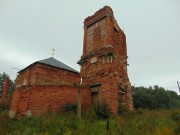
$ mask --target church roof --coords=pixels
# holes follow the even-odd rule
[[[48,58],[43,60],[41,60],[37,62],[41,63],[52,66],[63,69],[78,73],[80,73],[78,71],[61,62],[58,60],[52,57]]]
[[[51,66],[58,68],[67,70],[68,71],[74,72],[79,74],[80,73],[76,70],[63,63],[56,59],[52,57],[49,58],[37,61],[25,68],[20,71],[19,72],[19,73],[23,71],[32,65],[37,64],[35,63],[39,63]]]

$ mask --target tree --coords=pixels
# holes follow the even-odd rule
[[[163,89],[165,88],[160,87],[157,85],[156,85],[153,87],[146,88],[141,86],[142,87],[136,87],[132,86],[133,98],[134,106],[137,110],[139,108],[154,109],[163,109],[176,108],[180,108],[180,97],[176,92],[168,90]]]

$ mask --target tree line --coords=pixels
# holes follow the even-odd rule
[[[155,86],[147,88],[145,87],[138,87],[132,86],[132,91],[134,107],[137,109],[139,108],[146,109],[167,109],[176,108],[180,108],[180,95],[179,95],[175,92],[170,90],[166,90],[162,87],[160,87],[157,85],[155,85]]]

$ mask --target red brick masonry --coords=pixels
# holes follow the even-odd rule
[[[7,78],[4,82],[3,88],[2,91],[2,98],[0,100],[0,105],[7,105],[11,98],[8,94],[8,92],[10,85],[10,80]]]
[[[133,105],[131,91],[131,85],[128,77],[127,70],[128,63],[127,60],[128,56],[127,55],[126,36],[125,34],[118,25],[114,17],[113,12],[111,8],[107,6],[96,12],[94,15],[87,17],[84,21],[84,38],[83,53],[79,62],[77,63],[81,65],[81,70],[82,84],[90,88],[91,89],[92,103],[94,103],[99,100],[106,103],[110,104],[112,111],[116,113],[118,110],[119,100],[122,100],[123,104],[124,104],[131,110],[133,110]]]
[[[67,86],[31,86],[24,88],[24,87],[16,89],[16,91],[15,91],[12,99],[11,110],[12,111],[22,115],[26,115],[28,111],[31,111],[32,115],[35,115],[45,113],[50,110],[54,110],[56,112],[61,112],[62,106],[66,104],[67,102],[72,103],[77,103],[77,90],[78,88],[71,86],[73,87]],[[90,100],[90,96],[89,89],[83,88],[81,88],[81,99],[82,107],[83,111],[84,111],[88,110],[91,104]]]
[[[127,60],[128,56],[127,55],[126,36],[125,34],[118,25],[114,17],[113,12],[111,8],[107,6],[104,7],[91,16],[86,18],[84,22],[84,36],[83,53],[78,63],[81,67],[81,73],[74,72],[40,63],[36,63],[32,64],[20,72],[17,78],[17,82],[16,89],[13,95],[10,112],[11,114],[28,115],[29,112],[33,115],[45,113],[49,110],[53,110],[57,112],[61,112],[61,107],[68,102],[73,103],[77,103],[77,90],[80,89],[76,86],[80,86],[80,81],[82,77],[81,92],[81,99],[82,107],[83,111],[90,109],[91,105],[95,103],[99,100],[109,104],[113,112],[116,113],[118,112],[119,100],[124,104],[131,110],[133,110],[133,106],[131,90],[131,85],[128,77],[127,70],[128,63]]]
[[[42,113],[46,113],[49,110],[53,110],[57,112],[61,112],[61,110],[62,106],[66,104],[67,102],[72,103],[77,103],[77,90],[79,89],[81,90],[81,94],[82,110],[85,111],[89,109],[91,105],[91,97],[89,89],[81,87],[81,88],[75,86],[75,84],[79,84],[80,82],[80,74],[76,73],[62,69],[57,68],[38,63],[34,65],[32,65],[25,70],[20,73],[17,79],[17,86],[12,98],[11,107],[10,112],[12,112],[19,115],[26,115],[28,111],[29,112],[31,112],[33,116],[34,115]]]

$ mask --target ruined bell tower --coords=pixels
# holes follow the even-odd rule
[[[131,85],[128,77],[127,70],[128,63],[127,62],[127,57],[126,36],[125,34],[118,25],[114,17],[112,9],[108,6],[105,6],[93,15],[88,17],[84,21],[84,34],[83,53],[80,60],[78,62],[79,65],[80,63],[81,69],[82,85],[88,86],[91,91],[91,97],[92,105],[98,101],[105,102],[109,104],[113,112],[118,112],[119,99],[124,104],[131,110],[133,110],[133,105],[131,91]]]

